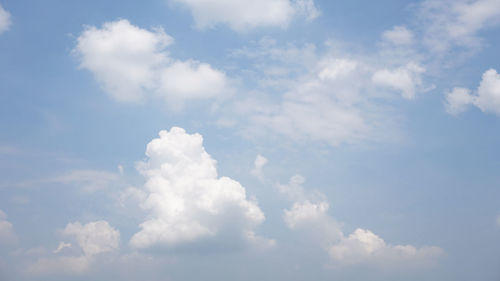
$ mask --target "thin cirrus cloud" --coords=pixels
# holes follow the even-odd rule
[[[77,40],[77,44],[73,51],[80,61],[80,67],[89,70],[101,84],[105,91],[118,101],[123,102],[138,102],[150,97],[163,99],[175,109],[181,108],[186,100],[206,99],[230,95],[232,90],[230,81],[224,72],[215,69],[208,64],[194,60],[181,61],[170,57],[167,47],[173,43],[174,39],[164,32],[163,28],[154,28],[150,30],[143,29],[133,25],[125,19],[116,21],[104,23],[101,28],[93,26],[86,27]]]
[[[447,93],[446,96],[445,108],[447,112],[453,115],[457,115],[467,110],[470,104],[477,107],[482,111],[486,113],[492,113],[500,116],[500,74],[494,69],[489,69],[482,75],[482,79],[477,90],[473,93],[471,89],[458,87]]]
[[[297,16],[302,16],[309,20],[316,18],[320,14],[313,0],[256,0],[252,1],[240,0],[171,0],[172,2],[184,5],[190,9],[197,28],[202,29],[213,27],[219,24],[226,24],[235,31],[244,31],[255,28],[262,27],[279,27],[283,28],[287,27],[293,18]]]
[[[82,274],[90,270],[93,263],[97,260],[99,256],[103,254],[117,251],[119,249],[120,237],[120,232],[114,228],[106,221],[100,221],[90,222],[83,225],[79,222],[69,223],[62,231],[62,235],[67,238],[74,240],[80,254],[65,254],[65,250],[73,247],[71,243],[61,241],[52,256],[40,258],[28,267],[27,272],[32,275],[63,274],[68,274],[73,275],[78,274]]]
[[[476,48],[481,46],[482,41],[477,34],[480,30],[499,24],[500,8],[500,2],[496,0],[479,0],[475,1],[459,0],[442,0],[438,1],[428,0],[419,5],[419,21],[422,25],[420,29],[423,29],[423,39],[424,44],[430,51],[434,52],[443,53],[455,46],[470,48]]]
[[[11,24],[11,17],[10,13],[3,8],[1,4],[0,7],[0,34],[9,29],[9,27]]]
[[[292,207],[284,210],[283,219],[290,230],[298,230],[312,232],[318,239],[317,241],[329,255],[332,266],[337,267],[351,266],[358,264],[369,264],[386,268],[392,268],[400,266],[425,266],[434,264],[444,251],[435,246],[418,248],[411,245],[389,245],[380,237],[369,230],[359,228],[347,236],[343,233],[341,224],[328,214],[329,204],[326,200],[324,195],[319,192],[307,192],[303,186],[305,179],[299,175],[294,175],[287,184],[278,184],[277,189],[294,203]]]
[[[155,247],[160,248],[179,248],[188,247],[194,243],[201,243],[206,242],[212,245],[221,245],[228,244],[240,245],[247,242],[267,246],[273,245],[273,241],[262,238],[255,234],[255,227],[262,223],[265,218],[255,199],[249,199],[243,186],[238,182],[227,177],[218,177],[217,173],[216,162],[204,149],[202,136],[198,134],[189,134],[182,128],[174,127],[169,131],[161,131],[158,138],[154,139],[148,144],[146,149],[147,161],[138,163],[138,170],[147,180],[144,186],[143,195],[140,204],[149,214],[146,220],[140,225],[141,230],[131,238],[130,244],[133,248],[144,249]]]

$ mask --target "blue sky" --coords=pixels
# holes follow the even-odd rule
[[[370,1],[270,0],[191,0],[115,1],[0,1],[0,280],[7,280],[368,280],[498,280],[500,276],[500,172],[500,74],[500,0]]]

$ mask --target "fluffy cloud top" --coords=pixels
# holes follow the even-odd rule
[[[473,95],[471,90],[464,88],[455,88],[450,92],[446,94],[446,100],[445,107],[448,113],[456,115],[466,110],[468,105],[473,105],[478,107],[481,111],[500,115],[500,76],[495,69],[490,69],[483,74],[482,79],[478,88]]]
[[[171,0],[174,2],[182,3],[190,9],[195,21],[197,27],[201,29],[212,27],[220,23],[228,24],[233,30],[242,31],[258,27],[286,27],[295,15],[303,15],[308,19],[312,19],[318,16],[319,13],[314,4],[314,0],[255,0],[251,1],[243,0]]]
[[[73,51],[81,60],[80,67],[91,71],[107,92],[118,101],[127,102],[134,102],[142,100],[148,96],[157,96],[164,99],[172,105],[179,108],[185,100],[209,98],[226,95],[231,92],[228,79],[224,73],[213,68],[208,64],[193,60],[182,61],[171,58],[166,48],[173,43],[173,39],[160,28],[155,28],[151,30],[142,29],[131,24],[126,19],[113,22],[107,22],[100,28],[92,26],[86,28],[77,40],[77,45]]]
[[[141,230],[132,237],[130,244],[136,248],[147,248],[155,246],[175,247],[198,241],[213,241],[222,236],[236,240],[257,240],[253,228],[264,221],[264,215],[258,206],[256,201],[247,199],[245,188],[236,181],[226,177],[217,177],[216,161],[204,150],[202,136],[198,134],[187,134],[183,128],[174,127],[169,131],[163,131],[159,133],[160,137],[151,141],[147,146],[146,153],[148,161],[139,163],[138,169],[148,179],[144,187],[147,194],[141,205],[149,214],[147,220],[141,224]]]
[[[101,221],[90,222],[84,225],[79,222],[69,223],[62,232],[62,235],[75,241],[82,253],[81,255],[68,255],[58,256],[66,248],[72,248],[72,244],[64,242],[60,242],[58,248],[53,252],[56,255],[52,257],[45,257],[38,260],[28,268],[28,272],[35,275],[58,274],[80,274],[89,270],[92,264],[100,254],[115,251],[119,249],[120,236],[120,232],[109,225],[109,222]]]
[[[415,262],[424,264],[431,263],[435,258],[440,256],[443,252],[439,247],[427,247],[417,248],[411,245],[389,245],[381,238],[369,230],[357,229],[347,237],[343,237],[340,242],[332,246],[329,250],[330,257],[336,262],[342,265],[349,265],[363,263],[373,263],[380,266],[392,266],[397,264],[406,262],[415,263]]]
[[[12,223],[10,223],[7,219],[7,214],[0,210],[0,245],[14,242],[17,240],[17,236],[14,232]]]
[[[10,17],[11,17],[9,12],[7,12],[0,4],[0,34],[7,30],[9,27],[11,23]]]
[[[298,175],[291,178],[290,183],[286,185],[278,185],[278,189],[285,194],[291,199],[295,201],[290,209],[284,210],[284,221],[290,229],[297,230],[304,230],[315,233],[321,240],[322,245],[329,254],[335,266],[346,266],[356,264],[371,264],[379,266],[392,266],[403,263],[416,264],[426,264],[431,263],[442,254],[442,250],[437,247],[429,247],[417,248],[411,245],[389,245],[381,238],[369,230],[361,229],[357,229],[351,234],[347,236],[344,235],[341,225],[328,215],[329,204],[326,202],[321,194],[314,194],[306,192],[302,186],[304,182],[304,178]]]
[[[403,97],[407,99],[411,99],[415,98],[417,89],[421,86],[422,83],[421,74],[425,72],[425,68],[415,63],[409,63],[405,66],[401,67],[391,70],[387,69],[379,70],[373,74],[372,81],[376,84],[383,86],[385,86],[401,91]]]

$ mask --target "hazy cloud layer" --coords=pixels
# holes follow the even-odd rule
[[[202,29],[213,27],[219,24],[227,24],[231,28],[237,31],[243,31],[259,27],[279,27],[286,28],[295,16],[302,16],[309,20],[316,18],[320,14],[314,4],[314,0],[256,0],[252,1],[238,0],[170,0],[175,3],[181,3],[190,9],[197,28]]]

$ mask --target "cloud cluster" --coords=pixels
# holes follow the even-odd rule
[[[13,242],[17,241],[17,236],[14,231],[12,223],[11,223],[6,219],[8,218],[6,213],[1,210],[0,211],[0,246],[5,245],[7,245]]]
[[[482,75],[482,79],[478,88],[473,94],[470,89],[464,88],[455,88],[446,94],[446,100],[445,107],[447,112],[453,115],[457,115],[465,111],[469,105],[473,105],[477,107],[482,111],[488,113],[493,113],[500,116],[500,76],[495,69],[489,69]]]
[[[9,27],[11,23],[11,16],[9,12],[7,12],[0,4],[0,34],[7,30],[8,30]]]
[[[77,44],[73,51],[80,60],[80,67],[91,71],[106,91],[115,99],[122,102],[135,102],[143,100],[149,96],[158,97],[163,99],[176,109],[180,108],[186,100],[213,98],[230,94],[232,90],[229,81],[224,72],[215,69],[208,64],[194,60],[181,61],[171,58],[166,48],[174,42],[173,38],[168,35],[160,27],[150,30],[142,29],[131,24],[125,19],[112,22],[107,22],[100,28],[88,26],[77,39]]]
[[[259,27],[287,27],[292,19],[298,15],[304,16],[309,20],[316,18],[320,14],[315,5],[313,0],[255,0],[251,1],[241,0],[171,0],[174,2],[181,3],[189,8],[195,21],[197,28],[202,29],[213,27],[218,24],[226,24],[234,30],[239,31],[243,31]]]
[[[160,247],[175,248],[185,246],[197,242],[207,242],[212,243],[223,242],[227,244],[245,242],[266,242],[254,234],[254,228],[263,222],[265,218],[255,199],[248,199],[244,187],[236,181],[227,177],[218,177],[216,162],[204,149],[202,136],[198,134],[189,134],[182,128],[174,127],[169,131],[161,131],[158,138],[154,139],[148,144],[146,149],[147,161],[138,163],[138,169],[147,180],[144,186],[145,195],[141,205],[149,214],[146,220],[140,225],[141,230],[132,237],[129,244],[135,248],[142,248]]]
[[[245,48],[232,52],[234,56],[252,59],[254,68],[246,72],[255,73],[258,92],[262,94],[256,98],[249,98],[235,102],[234,111],[244,118],[242,122],[248,123],[248,129],[243,132],[251,136],[270,133],[282,135],[298,141],[318,141],[327,143],[333,146],[393,138],[396,134],[392,109],[387,108],[385,100],[395,98],[400,91],[404,97],[412,98],[421,90],[423,83],[420,77],[425,70],[416,63],[409,63],[394,69],[386,69],[370,60],[362,57],[357,58],[335,50],[335,45],[323,54],[318,54],[314,45],[308,44],[303,47],[298,47],[292,44],[281,46],[271,39],[265,38],[252,48]]]
[[[329,205],[322,194],[306,192],[302,185],[305,180],[302,176],[296,175],[291,178],[288,184],[278,184],[278,190],[294,202],[291,208],[284,210],[284,214],[283,218],[287,226],[293,230],[302,230],[313,232],[318,237],[321,244],[328,253],[334,266],[347,266],[357,264],[369,264],[377,266],[422,265],[432,264],[443,252],[439,247],[427,247],[417,248],[411,245],[392,245],[388,244],[380,237],[369,230],[359,228],[347,236],[342,232],[342,225],[328,214]]]
[[[69,223],[62,232],[62,235],[75,241],[81,253],[80,255],[59,255],[66,249],[70,249],[73,247],[71,243],[61,242],[54,252],[54,256],[50,257],[45,257],[38,260],[28,268],[28,272],[35,275],[58,274],[80,274],[89,270],[91,265],[99,255],[106,253],[115,251],[119,249],[120,236],[120,232],[109,225],[109,222],[101,221],[90,222],[84,225],[79,222]]]

